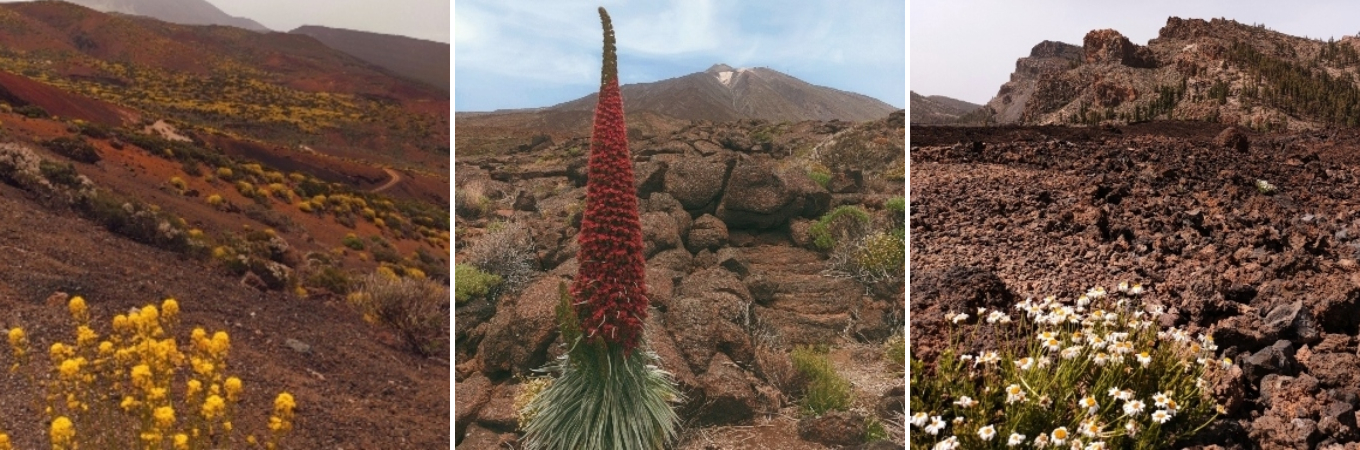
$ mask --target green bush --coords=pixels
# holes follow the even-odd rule
[[[51,117],[46,110],[36,105],[29,104],[20,106],[14,109],[15,112],[26,117],[33,118],[46,118]]]
[[[71,163],[57,163],[44,160],[40,162],[40,173],[52,183],[60,185],[79,189],[83,183],[79,178],[79,174]]]
[[[347,247],[357,251],[363,251],[365,247],[364,241],[353,233],[348,233],[342,240],[342,244]]]
[[[869,214],[859,206],[851,205],[842,205],[822,217],[811,227],[810,232],[814,245],[821,250],[828,250],[835,247],[839,238],[847,237],[855,234],[871,221]]]
[[[455,303],[463,303],[477,297],[485,296],[502,283],[501,277],[484,272],[471,265],[457,264],[455,268]]]
[[[875,275],[882,276],[904,272],[905,242],[894,233],[880,231],[867,236],[854,251],[854,263],[860,271]]]
[[[828,173],[816,171],[809,171],[808,174],[809,177],[820,186],[825,189],[827,186],[832,176]]]
[[[308,283],[310,286],[323,288],[330,292],[338,294],[345,294],[349,292],[351,283],[348,277],[344,271],[334,266],[326,265],[312,274],[308,279]]]
[[[79,162],[88,163],[96,163],[101,159],[94,147],[83,138],[78,136],[69,136],[57,138],[43,142],[43,146],[54,152]]]
[[[826,353],[812,347],[798,346],[791,352],[791,359],[796,370],[807,379],[807,383],[804,400],[804,407],[814,415],[820,415],[833,410],[845,411],[849,408],[852,398],[849,381],[836,372]]]

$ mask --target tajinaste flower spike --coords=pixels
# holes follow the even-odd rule
[[[604,30],[604,59],[588,165],[587,197],[579,235],[580,250],[578,254],[579,271],[570,290],[583,335],[588,339],[599,339],[622,346],[626,355],[638,345],[643,323],[647,315],[648,300],[645,285],[645,260],[643,256],[643,242],[631,159],[623,113],[623,104],[617,74],[617,58],[612,23],[604,8],[599,10]]]

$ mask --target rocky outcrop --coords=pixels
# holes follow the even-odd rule
[[[1205,20],[1170,17],[1156,38],[1140,46],[1113,29],[1092,30],[1084,36],[1082,48],[1047,40],[1034,47],[1028,57],[1019,58],[1011,76],[985,108],[982,121],[993,124],[1114,124],[1153,120],[1203,120],[1260,129],[1313,129],[1328,125],[1352,126],[1360,115],[1338,116],[1336,103],[1275,97],[1261,94],[1289,89],[1300,81],[1279,73],[1307,73],[1321,69],[1330,75],[1304,75],[1331,92],[1360,87],[1359,72],[1345,55],[1353,55],[1359,40],[1349,36],[1333,43],[1287,35],[1259,26],[1251,26],[1224,19]]]
[[[829,209],[831,197],[828,192],[809,178],[806,173],[778,169],[771,160],[744,160],[738,162],[727,181],[728,185],[715,215],[733,228],[767,229],[783,225],[793,217],[818,217]]]
[[[1092,30],[1084,37],[1083,44],[1085,62],[1089,64],[1103,64],[1114,63],[1137,68],[1157,68],[1156,58],[1147,47],[1135,45],[1117,31],[1110,29]]]
[[[687,400],[678,408],[685,421],[699,426],[745,424],[775,414],[790,414],[788,402],[796,397],[788,376],[765,371],[757,355],[788,361],[788,352],[797,344],[847,345],[857,341],[879,342],[901,323],[901,314],[888,314],[903,296],[871,293],[861,281],[827,276],[827,251],[795,247],[795,234],[808,245],[809,226],[835,202],[857,205],[873,213],[884,209],[883,200],[902,195],[901,184],[877,179],[893,161],[871,162],[867,168],[838,169],[829,184],[834,194],[811,180],[804,165],[787,159],[795,148],[811,148],[849,129],[866,142],[901,139],[905,125],[904,111],[869,125],[815,122],[791,125],[754,121],[715,124],[699,122],[665,135],[632,142],[650,307],[644,333],[648,348],[658,355],[660,367],[673,374]],[[580,142],[570,137],[524,153],[460,160],[458,185],[482,188],[490,212],[459,210],[456,255],[469,255],[468,249],[494,234],[486,230],[500,221],[523,225],[534,244],[534,256],[543,273],[519,292],[460,303],[455,310],[459,389],[474,393],[457,417],[460,447],[513,442],[513,412],[509,408],[522,378],[565,352],[554,313],[562,283],[568,283],[578,270],[576,242],[585,192],[585,157],[571,152]],[[870,392],[864,404],[877,405],[885,392]],[[890,408],[878,416],[885,421],[901,413]],[[888,151],[886,159],[902,158],[902,152]]]

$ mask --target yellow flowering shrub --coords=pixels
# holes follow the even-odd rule
[[[101,448],[180,449],[231,448],[235,446],[275,448],[293,426],[295,402],[290,394],[281,392],[268,426],[269,438],[261,443],[253,435],[242,438],[231,423],[245,391],[244,381],[227,373],[230,336],[223,330],[210,334],[202,328],[193,328],[186,345],[172,336],[180,321],[180,304],[174,299],[166,299],[159,306],[152,304],[113,317],[106,336],[92,326],[89,308],[82,297],[73,297],[67,305],[75,332],[75,342],[55,342],[46,352],[52,368],[46,370],[32,360],[29,339],[22,327],[12,328],[6,332],[13,363],[8,372],[20,386],[27,384],[36,392],[43,392],[45,419],[51,423],[46,433],[53,449]],[[0,429],[0,450],[10,449],[10,437]]]

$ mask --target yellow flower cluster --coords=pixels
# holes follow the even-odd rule
[[[140,442],[139,448],[160,449],[221,448],[237,441],[231,422],[236,404],[243,399],[243,380],[225,373],[231,338],[225,331],[210,333],[199,327],[190,332],[190,344],[183,349],[171,335],[180,319],[179,302],[169,298],[159,305],[148,305],[114,317],[111,321],[112,333],[101,337],[90,324],[90,309],[82,297],[73,297],[67,305],[75,328],[74,343],[56,342],[47,351],[52,364],[50,375],[40,377],[32,371],[24,371],[29,383],[46,390],[46,413],[51,421],[49,436],[54,449],[73,449],[79,447],[129,448],[129,442]],[[273,435],[271,446],[292,428],[294,402],[286,392],[277,399],[269,427]],[[16,360],[10,372],[19,372],[28,364],[29,341],[23,329],[15,327],[7,331],[9,345]],[[178,380],[183,380],[184,397],[176,400],[171,393]],[[10,450],[9,436],[0,432],[0,450]]]

